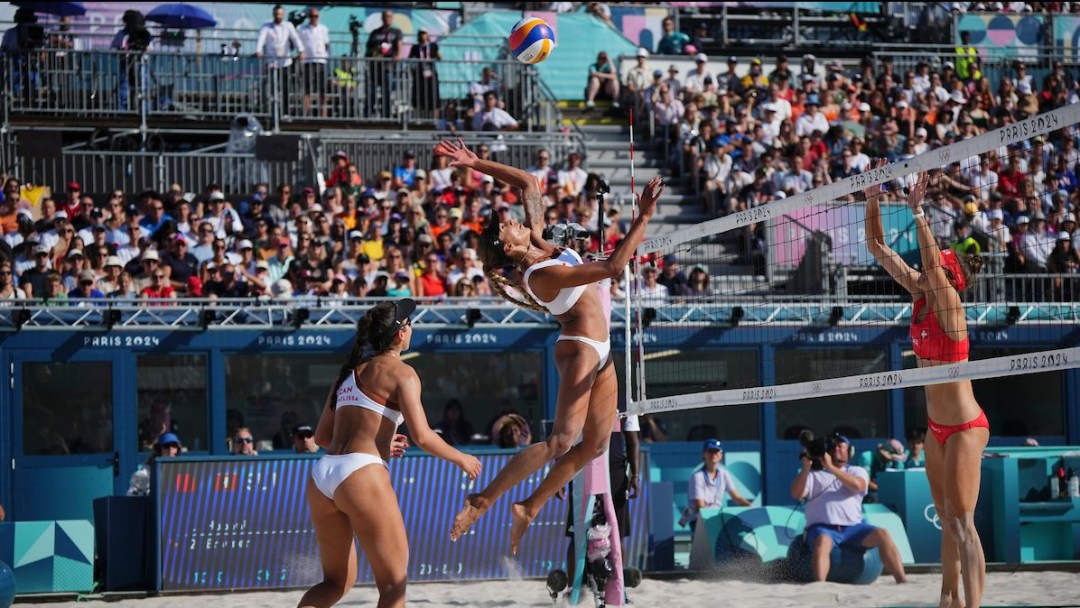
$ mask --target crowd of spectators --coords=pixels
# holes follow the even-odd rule
[[[102,200],[84,192],[77,181],[68,182],[62,194],[8,175],[0,176],[3,189],[0,205],[0,300],[32,298],[47,306],[107,298],[139,298],[153,306],[178,298],[275,298],[319,297],[330,301],[354,297],[478,298],[493,293],[475,252],[479,233],[486,222],[506,214],[525,219],[519,193],[490,176],[466,168],[450,168],[446,159],[425,150],[406,152],[398,162],[366,180],[344,151],[336,151],[328,161],[325,184],[257,184],[248,195],[228,197],[218,183],[207,184],[194,193],[175,183],[167,192],[113,190]],[[574,221],[595,232],[598,178],[582,169],[580,154],[570,153],[558,169],[550,151],[541,149],[529,171],[543,188],[547,210],[543,219],[546,224]],[[606,249],[614,247],[624,220],[612,209],[603,218],[610,231]],[[481,142],[474,149],[481,158],[492,158],[492,144]],[[599,249],[596,237],[577,245],[584,251]]]
[[[875,157],[899,161],[1080,100],[1080,81],[1058,58],[1036,79],[1022,60],[983,68],[979,54],[964,34],[955,54],[900,68],[889,57],[850,64],[838,60],[820,61],[810,53],[794,60],[780,54],[770,59],[727,57],[723,69],[701,51],[693,53],[695,68],[683,76],[675,63],[665,70],[648,63],[663,60],[641,48],[634,67],[624,73],[624,91],[636,91],[630,101],[647,110],[660,134],[664,161],[702,195],[707,211],[722,216],[810,190],[867,170]],[[1074,249],[1078,235],[1076,217],[1080,205],[1078,129],[1070,127],[993,150],[981,157],[955,158],[933,177],[928,194],[935,230],[942,244],[973,253],[996,253],[1006,260],[1006,272],[1076,273],[1080,263]],[[674,22],[667,18],[657,51],[680,55],[693,48],[694,37],[674,29]],[[764,225],[757,224],[744,241],[758,252],[766,247]],[[913,175],[894,183],[890,198],[903,201],[903,188]]]

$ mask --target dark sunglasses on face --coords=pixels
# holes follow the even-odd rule
[[[242,443],[250,444],[254,442],[252,437],[237,437],[236,440],[237,442]]]

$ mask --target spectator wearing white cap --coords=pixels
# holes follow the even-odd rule
[[[1026,261],[1025,268],[1026,272],[1047,272],[1047,264],[1049,256],[1056,243],[1056,236],[1048,231],[1046,218],[1042,211],[1036,208],[1030,219],[1031,226],[1022,239],[1021,246]]]
[[[103,267],[104,271],[104,275],[97,280],[97,288],[105,294],[109,294],[118,289],[120,276],[123,271],[123,264],[120,258],[115,255],[110,255],[105,260]]]
[[[203,219],[211,223],[215,234],[218,238],[225,238],[229,235],[243,233],[244,227],[239,214],[226,202],[224,194],[219,190],[213,190],[208,194],[207,210]]]
[[[602,88],[610,97],[613,108],[619,108],[620,85],[617,71],[613,63],[605,51],[600,51],[594,64],[590,65],[586,93],[586,108],[595,108],[595,97]]]
[[[706,54],[699,52],[694,56],[695,68],[687,74],[683,81],[683,89],[687,94],[692,95],[705,90],[705,78],[717,81],[712,72],[708,68],[708,58]]]
[[[91,270],[82,249],[75,247],[71,247],[66,254],[64,264],[63,280],[64,289],[69,292],[78,287],[81,273],[86,270]]]
[[[1005,252],[1012,241],[1012,235],[1008,227],[1004,221],[1004,214],[1003,210],[999,208],[987,210],[986,215],[989,226],[986,231],[988,238],[988,244],[987,249],[991,252]]]
[[[645,50],[644,46],[639,46],[637,53],[634,57],[635,63],[633,67],[626,71],[626,76],[623,81],[626,91],[634,95],[639,101],[650,81],[649,72],[651,71],[647,65],[649,57],[649,52]]]
[[[929,150],[930,146],[927,140],[928,136],[928,132],[926,128],[921,126],[916,128],[914,135],[914,153],[918,155],[922,154]]]

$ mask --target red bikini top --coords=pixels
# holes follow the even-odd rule
[[[940,326],[935,316],[933,309],[929,309],[921,321],[917,321],[921,312],[927,301],[925,297],[915,299],[911,320],[910,336],[915,354],[918,358],[937,361],[952,362],[962,361],[968,359],[970,346],[968,336],[959,341],[953,340]]]

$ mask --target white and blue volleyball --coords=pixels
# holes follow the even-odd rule
[[[555,46],[555,37],[551,28],[544,20],[533,17],[526,17],[517,22],[512,29],[509,38],[509,46],[514,57],[525,64],[536,64],[545,61]]]

